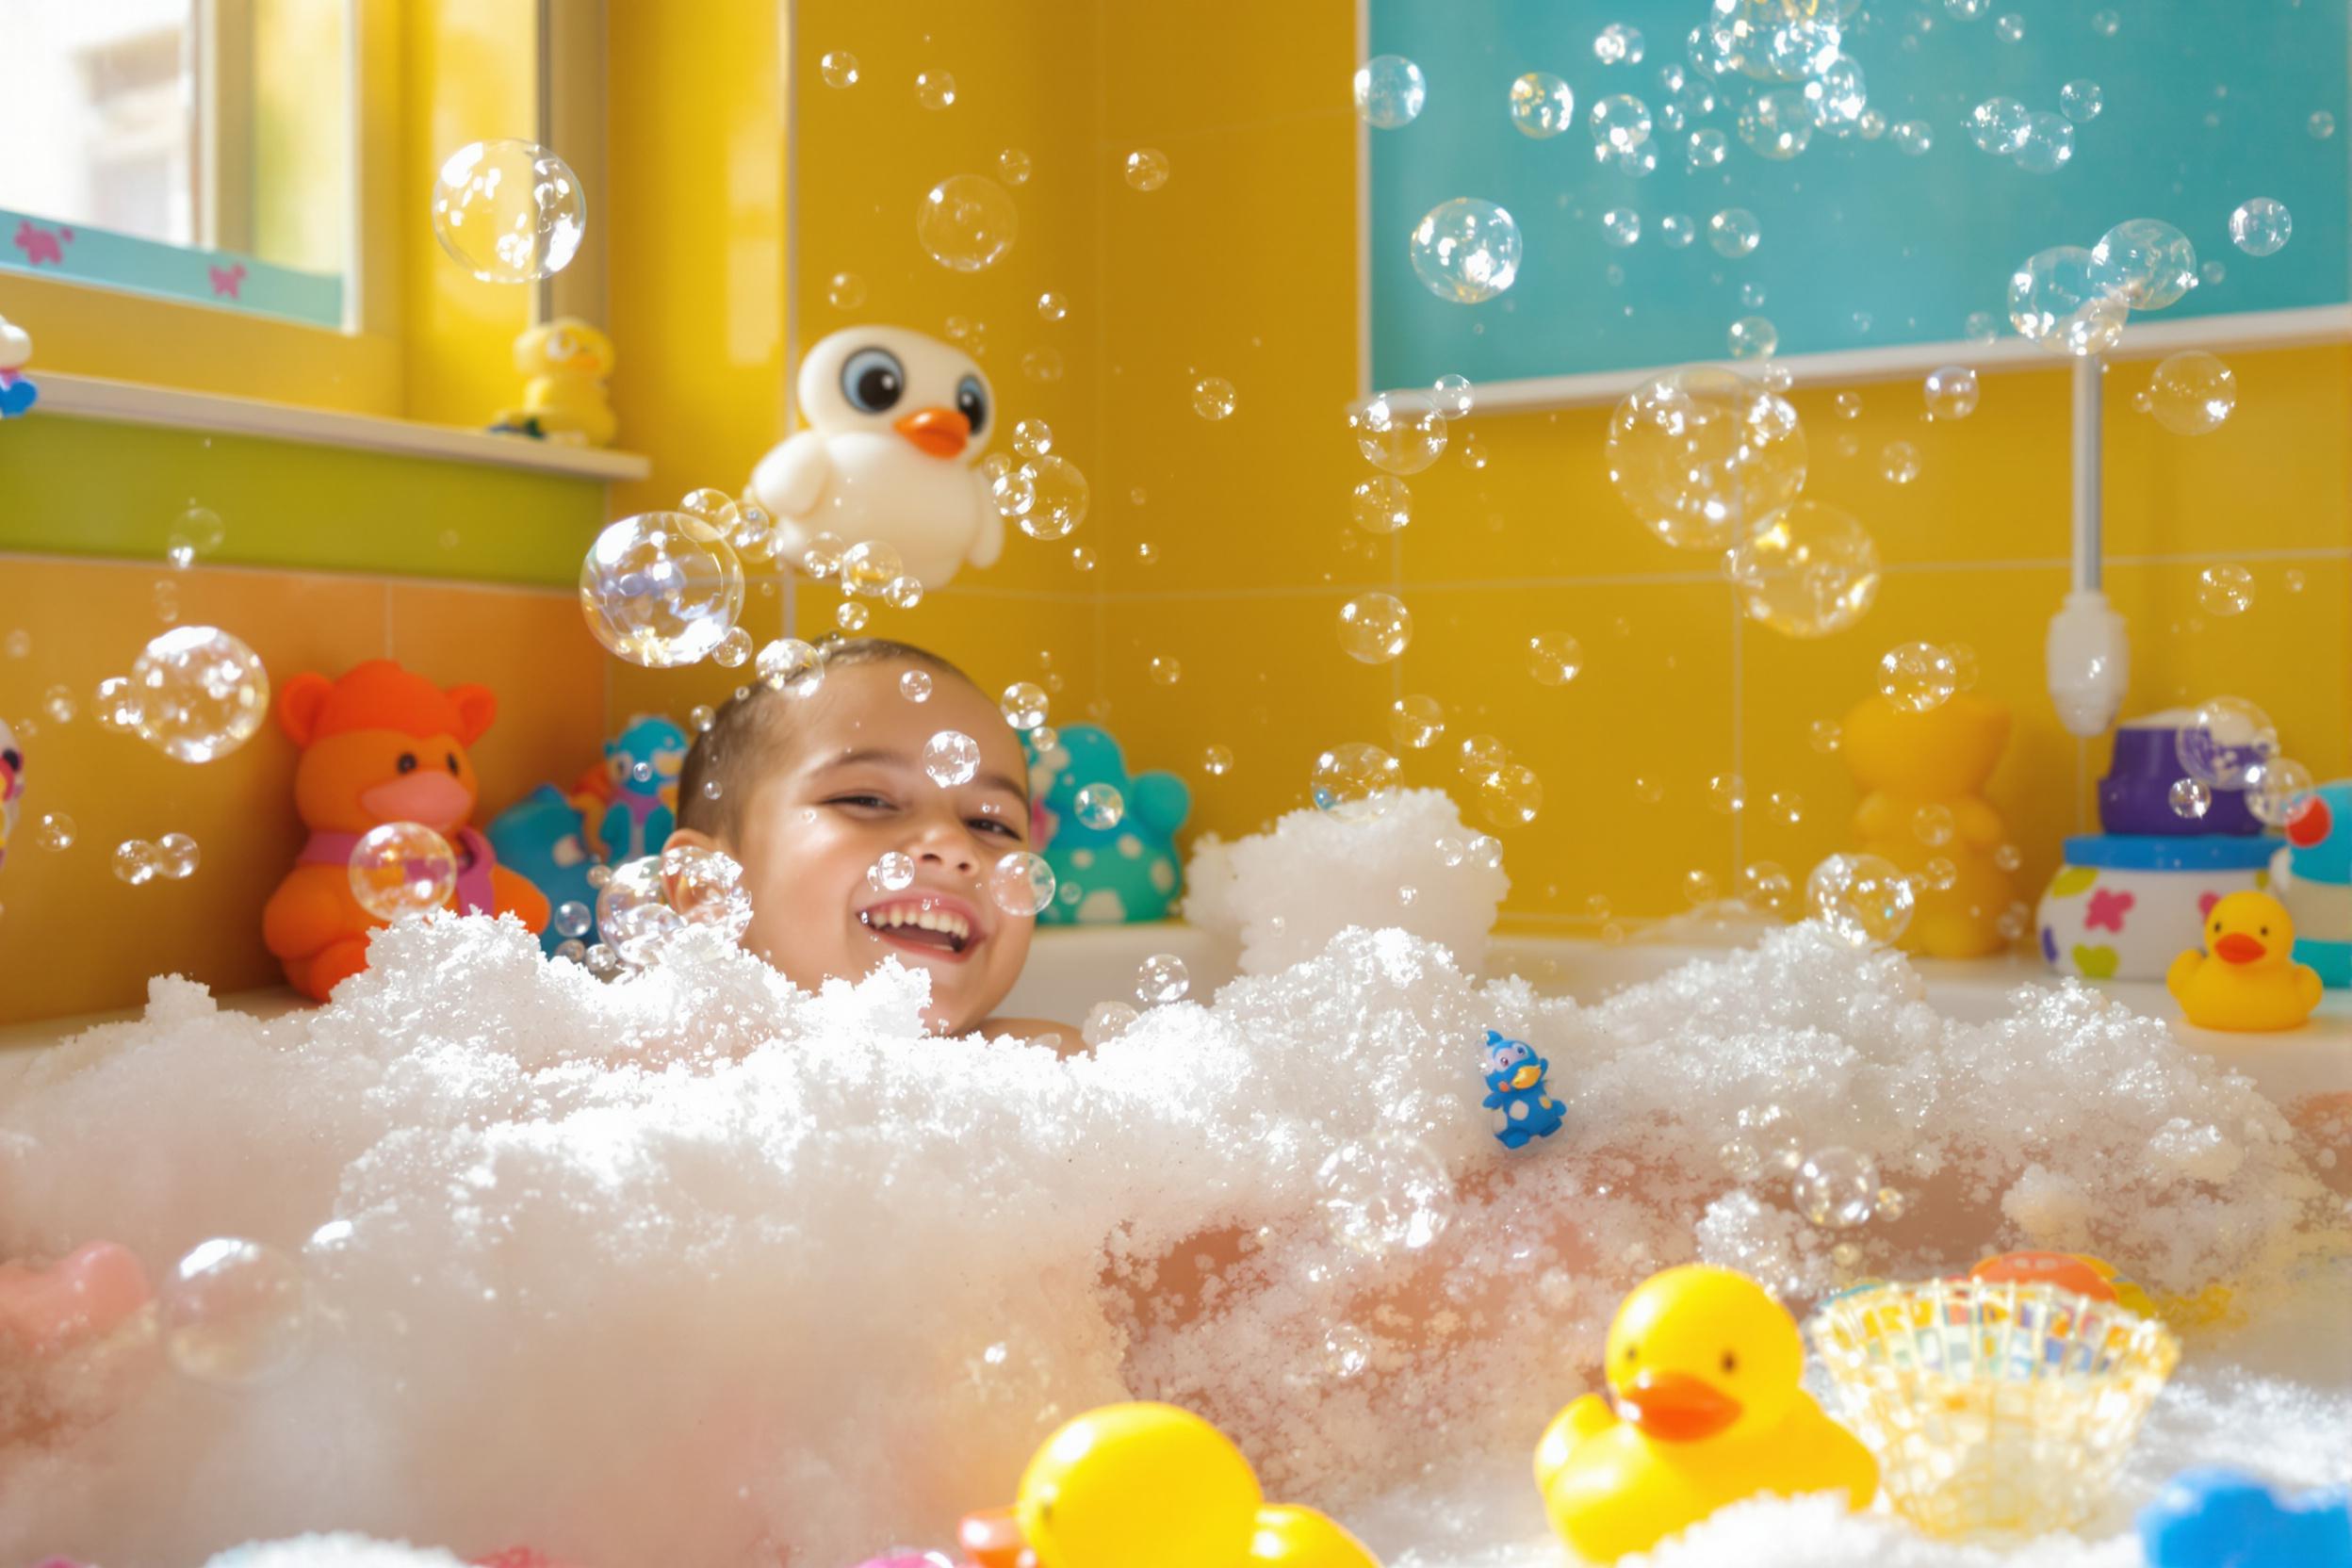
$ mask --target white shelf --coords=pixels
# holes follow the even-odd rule
[[[562,446],[525,437],[494,435],[479,431],[35,369],[31,373],[41,391],[36,412],[117,422],[193,429],[446,461],[481,464],[601,481],[644,479],[651,472],[650,460],[639,454],[590,448]]]

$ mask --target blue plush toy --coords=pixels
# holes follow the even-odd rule
[[[1482,1104],[1495,1112],[1495,1137],[1508,1149],[1517,1150],[1538,1137],[1547,1137],[1560,1129],[1565,1117],[1562,1107],[1549,1096],[1546,1082],[1549,1063],[1525,1042],[1508,1038],[1490,1028],[1486,1035],[1486,1083],[1490,1091]]]
[[[2284,825],[2287,843],[2274,855],[2270,871],[2271,890],[2292,916],[2296,933],[2293,959],[2316,971],[2327,987],[2352,988],[2352,781],[2338,781],[2319,786],[2294,803]]]
[[[659,852],[675,827],[678,781],[690,743],[682,728],[660,715],[637,715],[605,748],[607,771],[614,794],[597,828],[610,862],[615,866]]]
[[[539,935],[543,949],[551,956],[566,937],[557,929],[557,913],[565,903],[578,903],[594,911],[597,891],[589,880],[589,872],[596,864],[584,838],[585,821],[578,805],[552,785],[543,784],[495,818],[486,829],[498,864],[514,870],[531,881],[547,899],[550,910],[548,923]],[[593,926],[578,939],[595,942]]]
[[[2344,1492],[2311,1492],[2285,1500],[2251,1477],[2223,1469],[2197,1469],[2175,1476],[2160,1495],[2138,1514],[2137,1527],[2148,1568],[2352,1568],[2352,1519]]]
[[[1119,743],[1101,727],[1081,723],[1061,728],[1051,745],[1040,752],[1032,736],[1025,736],[1041,852],[1058,879],[1055,900],[1037,919],[1047,924],[1141,923],[1166,919],[1181,889],[1181,868],[1173,839],[1189,813],[1189,789],[1171,773],[1153,772],[1129,776]],[[1115,822],[1090,826],[1086,815],[1103,816],[1099,800],[1090,814],[1079,811],[1080,790],[1104,786],[1116,792],[1121,806]]]

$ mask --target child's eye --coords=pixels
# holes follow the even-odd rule
[[[850,792],[828,798],[825,804],[836,806],[849,806],[862,808],[888,809],[891,803],[885,797],[870,792]]]
[[[1021,836],[1009,823],[991,817],[976,817],[968,821],[975,830],[990,830],[1015,841],[1019,841]]]

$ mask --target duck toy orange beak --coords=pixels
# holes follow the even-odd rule
[[[2238,932],[2231,932],[2215,939],[2212,945],[2212,952],[2213,956],[2232,964],[2245,964],[2253,962],[2266,956],[2267,948],[2256,938]]]
[[[954,409],[932,407],[919,410],[895,422],[892,428],[922,451],[936,458],[952,459],[960,455],[967,445],[970,433],[970,423],[962,413]]]
[[[1718,1434],[1737,1421],[1744,1410],[1740,1403],[1697,1377],[1674,1372],[1645,1372],[1637,1377],[1629,1389],[1617,1391],[1617,1402],[1622,1419],[1646,1435],[1668,1442],[1692,1442]]]

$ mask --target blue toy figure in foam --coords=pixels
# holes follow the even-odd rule
[[[571,902],[594,911],[597,892],[588,876],[596,863],[584,839],[584,821],[579,807],[552,785],[543,784],[493,819],[486,831],[499,865],[512,869],[531,881],[547,899],[550,910],[547,925],[539,933],[542,947],[551,957],[566,937],[556,927],[561,908]],[[594,926],[579,939],[595,942]]]
[[[1189,789],[1171,773],[1151,772],[1130,776],[1117,741],[1100,727],[1081,723],[1062,728],[1041,752],[1033,735],[1023,738],[1029,755],[1036,838],[1057,880],[1056,899],[1037,919],[1047,924],[1141,923],[1166,919],[1181,889],[1181,866],[1173,839],[1189,813]],[[1090,826],[1078,810],[1077,794],[1085,787],[1106,785],[1118,792],[1122,806],[1116,821]]]
[[[2326,987],[2352,988],[2352,781],[2338,781],[2320,786],[2293,803],[2285,825],[2286,845],[2275,853],[2270,869],[2271,890],[2285,906],[2297,931],[2293,958],[2317,972]]]
[[[2179,1473],[2137,1517],[2137,1527],[2148,1568],[2352,1568],[2352,1519],[2344,1492],[2313,1492],[2284,1499],[2251,1477],[2223,1469],[2199,1469]]]
[[[607,771],[615,792],[598,828],[611,863],[616,866],[659,852],[676,825],[678,780],[690,742],[682,729],[669,719],[657,715],[637,715],[605,748]]]
[[[1549,1064],[1526,1042],[1508,1038],[1492,1029],[1487,1030],[1485,1081],[1490,1091],[1482,1104],[1495,1112],[1495,1136],[1507,1149],[1517,1150],[1539,1137],[1548,1137],[1561,1127],[1565,1111],[1549,1094],[1546,1080]]]

